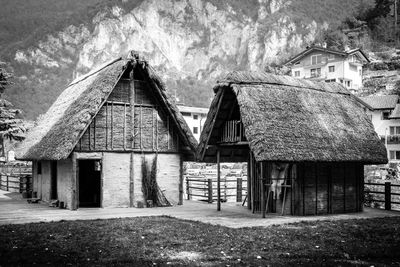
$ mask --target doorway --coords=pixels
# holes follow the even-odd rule
[[[101,160],[78,160],[78,166],[79,170],[78,174],[79,184],[79,207],[101,207]]]
[[[57,188],[57,161],[51,161],[50,164],[50,198],[51,200],[55,200],[58,199]]]

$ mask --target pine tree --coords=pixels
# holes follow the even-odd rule
[[[25,138],[23,137],[22,133],[26,131],[25,127],[23,125],[23,121],[19,118],[18,118],[21,113],[21,111],[17,109],[14,109],[12,103],[3,98],[3,94],[5,90],[8,86],[12,84],[11,80],[12,74],[8,72],[4,67],[3,69],[4,63],[0,63],[0,138],[4,139],[7,138],[11,140],[18,140],[20,141]]]

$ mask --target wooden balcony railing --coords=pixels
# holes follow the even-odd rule
[[[235,120],[230,120],[232,121],[226,121],[222,130],[221,141],[221,142],[225,143],[238,142],[245,141],[243,124],[239,121]]]

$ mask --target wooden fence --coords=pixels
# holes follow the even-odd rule
[[[29,164],[14,164],[6,163],[4,164],[0,164],[0,190],[10,191],[11,192],[17,192],[21,193],[24,192],[28,192],[32,190],[32,166]]]
[[[32,177],[30,174],[26,175],[3,175],[3,173],[0,177],[0,190],[4,190],[6,191],[23,193],[24,192],[28,192],[32,190]]]
[[[186,179],[186,189],[187,199],[190,200],[194,197],[199,200],[206,201],[210,203],[217,200],[217,179],[193,177],[188,176]],[[247,193],[247,179],[239,178],[226,178],[221,178],[221,197],[223,201],[227,201],[230,199],[234,199],[238,202],[241,202]]]
[[[396,184],[392,184],[391,182],[379,183],[366,182],[364,183],[366,187],[364,191],[365,191],[365,200],[366,204],[379,203],[383,203],[384,209],[387,210],[400,210],[400,185]],[[378,207],[381,205],[375,205]]]

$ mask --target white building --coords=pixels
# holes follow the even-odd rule
[[[178,105],[178,108],[183,116],[185,120],[192,132],[195,138],[199,141],[200,135],[204,125],[207,115],[209,109],[207,108],[194,107],[188,106]]]
[[[374,126],[375,130],[385,144],[388,152],[388,157],[390,162],[400,162],[400,111],[399,96],[395,95],[388,95],[384,96],[375,96],[361,97],[360,99],[366,103],[370,106],[370,109],[366,112],[370,114],[372,122]]]
[[[344,52],[328,49],[316,46],[313,46],[308,48],[285,63],[285,65],[291,68],[291,75],[295,77],[308,79],[319,80],[327,82],[336,82],[340,83],[353,92],[362,87],[363,64],[370,62],[368,58],[361,49],[355,49]]]

